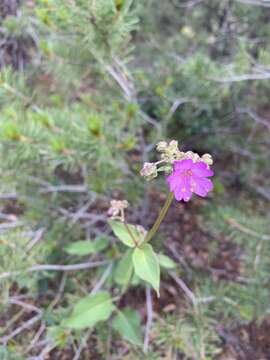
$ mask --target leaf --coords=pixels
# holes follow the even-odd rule
[[[159,297],[160,273],[160,267],[159,263],[158,258],[154,252],[151,245],[145,244],[140,248],[136,248],[133,253],[132,258],[133,263],[135,271],[138,277],[150,283],[153,287],[157,293],[158,297]]]
[[[158,259],[160,266],[166,269],[174,269],[176,267],[176,263],[169,257],[163,254],[158,254]]]
[[[142,280],[134,273],[134,274],[131,281],[131,285],[136,286],[138,286],[141,282],[142,284]]]
[[[51,326],[47,328],[47,336],[48,340],[52,342],[53,344],[62,348],[65,346],[68,340],[68,331],[62,327],[60,326]]]
[[[114,277],[115,282],[119,285],[126,285],[131,277],[132,275],[133,268],[132,259],[132,250],[128,249],[123,256],[118,262],[115,270]]]
[[[95,249],[95,253],[97,253],[103,250],[109,245],[110,241],[110,239],[108,237],[104,236],[100,236],[96,238],[93,242],[93,244]]]
[[[92,254],[94,251],[94,247],[92,242],[88,240],[84,241],[78,241],[67,246],[66,246],[64,250],[69,254],[74,255],[83,255]]]
[[[112,327],[125,339],[133,344],[138,346],[142,346],[142,338],[140,332],[140,318],[139,313],[131,309],[127,308],[122,311],[119,311],[117,315],[113,320],[112,323]]]
[[[131,224],[125,224],[119,221],[110,220],[109,223],[112,229],[115,236],[123,243],[127,246],[132,248],[136,246],[135,240],[136,241],[138,245],[142,243],[144,239],[142,234],[137,228],[137,227]]]
[[[88,240],[82,241],[78,241],[71,244],[66,247],[65,250],[68,254],[75,255],[82,255],[80,256],[86,255],[93,254],[97,253],[107,247],[108,243],[109,243],[109,239],[103,236],[99,237],[93,241]]]
[[[106,321],[110,316],[114,308],[109,292],[102,291],[94,295],[85,297],[78,302],[74,307],[73,311],[70,317],[63,321],[62,325],[74,329],[82,329],[92,327],[97,323],[101,321]]]

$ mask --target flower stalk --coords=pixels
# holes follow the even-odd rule
[[[144,243],[146,243],[150,241],[156,233],[161,223],[165,217],[168,210],[174,197],[174,196],[173,192],[170,192],[163,207],[160,212],[159,215],[154,224],[148,233],[144,241]]]

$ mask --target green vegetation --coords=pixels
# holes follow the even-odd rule
[[[270,6],[261,0],[212,1],[208,0],[146,0],[42,0],[30,1],[2,0],[0,9],[0,360],[40,359],[136,359],[234,360],[268,358],[270,349],[264,336],[269,331],[270,201],[270,106]],[[164,175],[148,183],[139,174],[144,163],[157,160],[155,146],[158,141],[179,140],[180,149],[212,154],[214,161],[214,190],[208,198],[193,197],[190,203],[174,201],[159,231],[148,244],[141,245],[165,202],[168,190]],[[128,224],[108,219],[107,213],[112,199],[127,199],[130,205],[125,211]]]

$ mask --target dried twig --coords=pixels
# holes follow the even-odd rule
[[[23,223],[18,221],[17,222],[5,223],[0,224],[0,230],[6,230],[14,228],[21,226],[23,226]]]
[[[70,223],[70,225],[74,225],[87,211],[92,204],[96,200],[91,198],[90,200],[86,201],[86,202],[83,206],[79,208],[79,210],[75,213],[74,214]]]
[[[46,345],[38,356],[29,358],[28,360],[43,360],[47,359],[47,355],[56,347],[56,345],[52,345],[52,344],[47,342]]]
[[[149,344],[149,334],[152,326],[153,320],[153,310],[152,303],[151,290],[148,286],[146,289],[146,299],[147,317],[147,321],[145,331],[144,342],[143,349],[144,353],[147,353]]]
[[[87,187],[84,185],[59,185],[57,186],[48,186],[47,188],[43,189],[40,190],[39,193],[43,194],[55,192],[62,192],[81,193],[87,193]]]
[[[45,265],[35,265],[25,270],[11,272],[7,272],[0,274],[0,279],[6,278],[19,275],[23,273],[28,273],[38,271],[68,271],[83,270],[96,267],[107,264],[111,262],[110,260],[100,260],[100,261],[80,263],[79,264],[65,265],[43,264]]]
[[[83,349],[86,345],[87,340],[91,333],[91,330],[88,330],[86,334],[83,338],[79,346],[74,355],[73,360],[79,360],[81,355],[81,353]]]
[[[26,247],[26,251],[29,251],[42,239],[45,229],[43,228],[39,229],[35,232],[35,233],[34,237],[27,243]]]
[[[36,333],[34,337],[29,345],[26,349],[25,353],[27,353],[33,348],[34,348],[40,338],[42,334],[46,329],[46,323],[44,322],[42,322],[40,327]]]
[[[35,306],[31,304],[26,303],[14,298],[11,298],[7,301],[11,304],[17,305],[21,307],[22,307],[28,311],[33,311],[40,314],[42,313],[42,310]]]
[[[195,102],[195,100],[193,99],[185,98],[182,98],[175,100],[172,105],[166,117],[165,118],[165,122],[169,122],[170,120],[173,116],[176,111],[177,111],[178,107],[184,104],[189,103]]]
[[[183,280],[178,277],[174,272],[168,271],[169,274],[180,287],[191,301],[195,309],[196,308],[197,308],[198,301],[194,294],[188,287]]]
[[[101,260],[99,261],[95,261],[91,262],[91,261],[83,263],[68,265],[54,265],[50,264],[40,265],[36,265],[29,268],[26,272],[41,271],[70,271],[87,269],[96,267],[110,263],[110,260]]]
[[[99,280],[95,285],[92,290],[91,289],[90,295],[93,295],[97,293],[101,288],[107,279],[108,277],[111,273],[112,268],[113,264],[111,263],[110,263],[104,272]]]
[[[18,195],[15,193],[7,193],[5,194],[0,194],[0,200],[13,200],[17,199]]]
[[[129,101],[131,101],[138,104],[136,93],[137,93],[133,80],[129,72],[124,64],[115,56],[113,59],[113,65],[109,65],[103,64],[105,69],[109,74],[117,83],[120,87],[123,93],[125,98]],[[161,127],[159,123],[152,118],[140,108],[138,112],[141,117],[147,122],[152,125],[156,127],[158,134],[158,138],[161,133]]]
[[[59,288],[56,295],[51,303],[48,308],[49,311],[51,311],[57,304],[60,300],[63,294],[66,282],[66,274],[63,274],[62,279],[61,279]]]
[[[267,128],[268,131],[270,131],[270,121],[260,116],[255,112],[251,109],[247,107],[243,108],[240,107],[235,110],[239,113],[240,113],[249,115],[255,122],[260,124]]]
[[[114,67],[110,65],[105,66],[105,68],[110,75],[114,78],[122,90],[126,97],[128,101],[131,101],[134,95],[134,90],[132,87],[130,82],[124,77],[120,71],[119,71]]]
[[[192,276],[192,270],[189,266],[185,259],[181,254],[176,248],[174,244],[166,243],[165,242],[165,246],[171,253],[176,259],[186,272],[188,277],[191,278]]]
[[[246,5],[250,5],[266,7],[270,7],[270,1],[268,0],[235,0]]]
[[[258,233],[251,229],[250,229],[236,221],[234,218],[230,218],[227,220],[229,224],[242,232],[248,235],[258,238],[262,240],[270,240],[270,236],[269,235],[261,234]]]
[[[43,314],[38,314],[38,315],[33,317],[29,320],[24,323],[24,324],[17,328],[8,335],[5,336],[0,338],[0,343],[6,345],[8,342],[10,340],[19,334],[26,329],[30,327],[40,320],[42,315]]]
[[[252,74],[234,75],[233,76],[226,78],[212,78],[208,79],[217,82],[227,84],[225,83],[239,82],[244,81],[269,80],[270,78],[270,73],[254,73],[256,74]]]
[[[176,6],[174,7],[181,8],[186,8],[190,9],[202,3],[205,0],[189,0],[191,1],[187,1],[183,3],[182,2],[176,3],[174,2],[172,3]]]
[[[267,200],[270,201],[270,189],[267,189],[263,187],[256,184],[252,184],[254,189],[255,189],[255,191]]]

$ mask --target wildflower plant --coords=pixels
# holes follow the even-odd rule
[[[267,316],[269,292],[269,223],[267,215],[270,182],[268,161],[269,129],[267,119],[269,92],[270,43],[266,41],[270,33],[266,7],[243,4],[251,1],[220,2],[178,1],[163,2],[124,0],[82,0],[78,1],[46,0],[30,1],[0,0],[1,33],[0,62],[0,147],[1,151],[0,274],[1,303],[0,338],[0,359],[35,358],[94,358],[141,358],[137,346],[149,352],[146,358],[185,357],[196,359],[217,357],[216,347],[222,346],[217,328],[225,329],[241,319],[252,323]],[[152,228],[129,222],[126,215],[130,210],[126,201],[112,200],[109,212],[109,223],[116,237],[113,241],[104,208],[108,196],[121,186],[122,194],[129,193],[129,198],[137,199],[138,181],[124,177],[134,169],[132,159],[145,156],[147,139],[155,144],[161,133],[168,138],[185,137],[199,149],[206,147],[224,162],[224,175],[216,184],[216,193],[221,193],[214,205],[204,209],[202,217],[186,218],[181,225],[193,230],[182,235],[181,244],[175,244],[176,223],[165,245],[180,265],[158,251],[156,234],[172,201],[188,202],[208,195],[212,188],[212,157],[208,154],[201,155],[179,148],[177,141],[160,141],[156,147],[158,158],[142,165],[141,175],[149,182],[158,177],[168,186],[168,198]],[[162,303],[152,309],[152,286],[158,294],[161,269],[168,270],[176,286],[184,290],[175,279],[180,274],[191,289],[192,306],[185,306],[172,282],[162,295]],[[139,286],[141,291],[128,293],[129,288]],[[252,1],[262,6],[263,1]],[[172,253],[181,248],[181,254]]]
[[[214,163],[210,154],[204,154],[201,158],[198,154],[191,151],[184,152],[179,150],[178,141],[172,140],[169,144],[164,141],[158,142],[156,149],[160,154],[160,160],[154,163],[145,163],[140,173],[148,181],[157,177],[159,173],[164,173],[169,189],[169,193],[166,201],[151,229],[147,231],[142,226],[126,223],[124,211],[128,206],[127,200],[112,200],[108,213],[110,217],[109,223],[115,236],[126,246],[132,249],[132,263],[135,274],[141,279],[152,285],[159,298],[160,278],[160,267],[164,261],[169,264],[171,259],[156,253],[150,244],[166,214],[174,198],[178,201],[182,201],[187,202],[191,200],[193,193],[201,197],[206,197],[209,192],[213,189],[213,185],[209,177],[213,176],[214,172],[209,167]],[[127,284],[131,281],[133,270],[131,271]],[[126,288],[129,285],[125,284]]]

